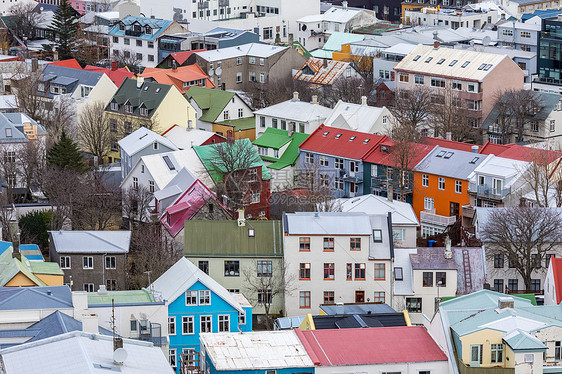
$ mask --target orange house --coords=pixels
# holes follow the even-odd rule
[[[472,172],[487,156],[473,152],[437,146],[413,169],[413,209],[420,221],[422,237],[425,237],[441,233],[450,225],[454,223],[461,217],[463,206],[469,204],[468,183],[468,177]]]

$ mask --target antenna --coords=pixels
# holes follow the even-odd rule
[[[151,271],[149,270],[144,272],[146,275],[147,273],[148,281],[148,285],[149,291],[153,292],[152,291],[152,287],[153,289],[151,282],[150,275]]]
[[[112,298],[112,313],[110,319],[110,325],[112,329],[112,335],[114,350],[116,349],[116,342],[115,325],[115,321],[114,298]]]

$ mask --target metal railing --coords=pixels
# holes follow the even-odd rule
[[[439,226],[446,227],[455,223],[457,219],[454,215],[449,217],[436,214],[431,211],[420,211],[420,220],[422,223],[426,223]]]
[[[479,196],[497,199],[500,200],[504,198],[507,195],[511,193],[511,187],[500,189],[493,188],[486,184],[480,185],[475,184],[477,183],[469,182],[469,192],[475,193]]]

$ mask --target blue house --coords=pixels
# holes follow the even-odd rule
[[[200,333],[239,332],[237,331],[248,332],[252,330],[252,305],[240,294],[232,294],[187,259],[182,258],[155,281],[151,286],[155,293],[164,299],[168,307],[169,360],[172,366],[179,374],[181,365],[199,365]]]

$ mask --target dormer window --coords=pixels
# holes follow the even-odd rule
[[[133,113],[133,106],[128,103],[124,105],[124,108],[125,112],[130,114]]]
[[[123,23],[119,23],[119,30],[124,31],[125,29],[125,25]]]
[[[145,32],[146,34],[150,35],[152,34],[152,30],[151,27],[147,26],[145,28]]]
[[[114,102],[113,101],[110,105],[110,109],[113,110],[117,111],[118,109],[118,104]]]
[[[7,138],[11,138],[12,136],[12,128],[8,128],[8,126],[5,130],[5,134]]]
[[[139,111],[141,116],[148,117],[148,109],[146,108],[140,108]]]

